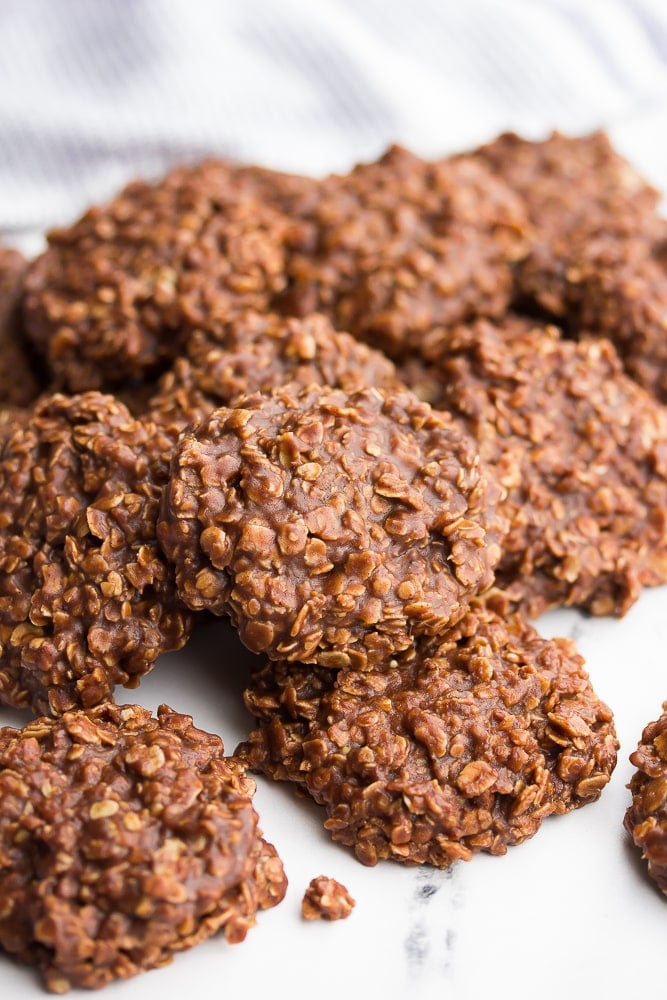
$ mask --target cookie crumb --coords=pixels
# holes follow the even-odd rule
[[[356,902],[350,894],[345,886],[334,879],[322,875],[312,879],[307,888],[302,901],[301,913],[303,918],[307,920],[323,919],[330,920],[346,919],[351,913]]]

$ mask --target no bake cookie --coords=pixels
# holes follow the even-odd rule
[[[177,169],[155,183],[140,180],[129,184],[110,204],[91,207],[74,225],[49,232],[47,249],[31,264],[26,279],[24,310],[26,330],[36,350],[42,354],[57,386],[71,392],[110,388],[132,379],[143,380],[162,370],[180,353],[189,328],[205,319],[210,323],[222,321],[237,308],[266,308],[273,295],[285,286],[284,240],[288,221],[278,210],[239,190],[231,166],[209,161]]]
[[[567,136],[556,131],[542,139],[527,139],[509,131],[475,151],[482,162],[520,198],[530,223],[528,252],[517,264],[515,270],[515,297],[527,304],[541,308],[554,317],[564,317],[568,311],[571,289],[580,255],[594,241],[616,242],[640,236],[647,239],[659,234],[664,225],[657,214],[659,194],[612,145],[605,132],[597,131],[581,136]]]
[[[242,941],[255,922],[257,911],[278,904],[285,894],[286,882],[280,858],[259,832],[253,798],[255,785],[236,759],[224,756],[220,738],[193,727],[192,718],[161,705],[156,716],[135,705],[103,705],[89,712],[70,711],[57,720],[41,717],[21,729],[0,728],[0,947],[17,959],[38,966],[50,991],[61,994],[73,987],[95,988],[168,963],[173,955],[221,931],[229,942]]]
[[[192,615],[178,598],[171,573],[156,540],[156,521],[161,491],[168,475],[163,455],[169,450],[157,429],[134,420],[124,406],[112,397],[93,392],[71,397],[57,394],[45,397],[30,411],[22,412],[0,427],[0,703],[54,715],[78,705],[88,707],[111,698],[116,684],[135,685],[161,652],[181,648],[190,633]]]
[[[667,582],[667,410],[625,374],[614,346],[604,338],[575,342],[564,339],[556,327],[510,316],[500,324],[483,321],[433,336],[422,343],[423,359],[402,368],[401,375],[420,394],[461,418],[506,492],[500,506],[510,525],[496,573],[497,582],[532,618],[553,607],[573,604],[597,615],[623,615],[638,597],[642,587]]]
[[[276,300],[287,314],[304,315],[314,311],[324,311],[338,327],[385,350],[391,357],[400,357],[413,350],[415,339],[435,324],[447,324],[481,315],[500,316],[508,306],[512,291],[512,263],[525,253],[526,217],[519,198],[482,163],[471,157],[445,161],[426,161],[400,146],[392,146],[377,161],[357,164],[349,173],[323,178],[310,211],[302,211],[302,224],[306,225],[303,246],[293,245],[288,256],[288,279],[285,292]]]
[[[405,390],[383,393],[373,388],[348,393],[319,386],[292,386],[240,398],[234,408],[222,408],[180,438],[163,498],[157,537],[174,568],[180,598],[191,608],[230,616],[246,646],[276,659],[303,660],[333,666],[374,663],[411,645],[413,634],[433,634],[462,617],[470,597],[491,586],[504,523],[494,513],[500,490],[482,468],[474,443],[447,414],[436,412]]]
[[[547,816],[563,813],[597,799],[615,767],[618,746],[609,708],[595,695],[575,645],[565,639],[546,640],[518,616],[503,619],[488,607],[476,607],[438,640],[424,640],[381,667],[370,671],[340,670],[335,672],[288,662],[268,663],[254,671],[245,696],[247,706],[259,722],[238,751],[251,768],[279,780],[289,780],[308,792],[326,811],[325,826],[334,840],[353,848],[357,858],[367,866],[387,858],[409,864],[428,863],[443,867],[481,851],[497,854],[533,835]]]

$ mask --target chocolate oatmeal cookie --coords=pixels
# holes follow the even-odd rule
[[[517,262],[515,296],[523,303],[538,307],[554,317],[565,318],[569,311],[573,279],[575,284],[580,258],[592,240],[600,240],[608,244],[640,236],[647,240],[658,234],[664,225],[656,213],[660,195],[613,147],[606,133],[599,131],[572,138],[556,131],[541,141],[528,140],[513,133],[504,133],[474,154],[520,197],[532,228],[529,234],[530,250],[523,260]]]
[[[163,499],[157,537],[174,565],[179,595],[189,607],[231,616],[245,645],[272,658],[315,662],[332,667],[371,664],[411,645],[413,634],[435,633],[462,616],[470,597],[490,586],[499,553],[500,524],[494,510],[500,490],[482,471],[475,446],[448,415],[437,413],[404,390],[388,394],[370,388],[349,393],[323,387],[294,385],[240,398],[234,408],[222,408],[180,439]]]
[[[325,827],[336,841],[353,848],[358,859],[369,866],[386,857],[409,864],[427,863],[442,867],[480,851],[497,854],[535,834],[545,816],[564,813],[597,799],[615,767],[617,745],[611,712],[593,692],[582,659],[568,639],[545,640],[517,616],[502,619],[489,608],[477,606],[439,639],[423,641],[379,669],[330,671],[284,661],[257,668],[244,698],[259,725],[237,751],[253,770],[298,784],[326,809]]]
[[[49,233],[47,249],[31,266],[26,279],[25,318],[27,334],[46,360],[58,385],[73,392],[114,387],[130,379],[142,379],[166,367],[180,353],[188,329],[199,324],[224,321],[235,308],[266,308],[273,295],[284,287],[284,241],[289,221],[280,211],[240,190],[233,171],[226,163],[207,162],[174,170],[157,183],[138,181],[127,186],[109,205],[91,207],[75,225]]]
[[[664,702],[660,717],[646,726],[636,750],[629,757],[636,770],[628,786],[633,800],[625,813],[624,824],[634,843],[642,851],[642,858],[648,863],[648,874],[663,892],[667,894],[667,702]]]
[[[223,325],[215,337],[201,330],[194,331],[188,341],[186,357],[177,359],[172,369],[162,377],[156,394],[148,401],[147,410],[153,419],[177,431],[210,415],[215,408],[231,405],[242,395],[257,391],[265,392],[288,382],[322,385],[349,390],[367,387],[396,388],[398,383],[395,367],[385,355],[359,342],[346,333],[336,332],[325,315],[315,314],[299,319],[249,311]]]
[[[293,244],[288,259],[288,287],[279,301],[284,312],[302,316],[318,310],[330,316],[335,326],[384,349],[391,357],[401,357],[412,350],[414,339],[436,324],[448,324],[481,315],[502,316],[511,297],[511,263],[525,253],[526,218],[519,198],[480,161],[471,157],[433,162],[427,161],[396,145],[375,162],[360,164],[346,175],[333,175],[323,180],[309,210],[301,210],[303,245]]]
[[[41,379],[24,338],[21,320],[21,306],[24,276],[29,262],[17,251],[0,246],[0,408],[27,406],[34,401],[42,388]]]
[[[431,355],[428,340],[421,345],[431,364],[413,364],[400,370],[404,381],[411,379],[416,391],[460,417],[477,442],[483,460],[490,465],[507,492],[500,506],[510,525],[496,573],[497,581],[531,618],[559,605],[576,605],[596,615],[623,615],[638,597],[642,587],[667,582],[667,411],[625,374],[614,346],[604,339],[575,342],[564,340],[555,327],[529,323],[523,318],[508,318],[501,326],[482,321],[435,336]]]
[[[93,392],[72,397],[56,394],[42,399],[32,411],[19,414],[0,428],[0,703],[54,715],[78,705],[88,707],[111,698],[115,684],[135,685],[161,652],[181,647],[189,634],[192,616],[178,599],[171,573],[155,536],[158,502],[168,472],[163,456],[169,449],[156,429],[135,421],[116,399]]]
[[[260,909],[276,905],[284,896],[287,881],[275,849],[262,838],[253,804],[254,784],[236,758],[224,756],[221,739],[193,727],[192,718],[161,705],[156,718],[142,707],[106,705],[87,712],[71,710],[57,720],[40,717],[21,730],[4,727],[0,732],[0,947],[18,960],[39,966],[49,991],[62,994],[73,987],[95,988],[168,963],[174,955],[221,931],[229,942],[242,941]]]

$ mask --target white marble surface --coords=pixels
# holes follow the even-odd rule
[[[621,824],[630,797],[626,785],[633,771],[628,759],[645,723],[657,716],[666,693],[667,587],[646,591],[624,619],[587,619],[574,611],[554,611],[537,622],[541,634],[574,636],[598,693],[614,710],[621,747],[616,770],[598,802],[563,817],[549,818],[531,840],[500,857],[479,855],[444,872],[425,867],[408,869],[388,861],[366,869],[345,849],[331,842],[321,826],[323,811],[312,802],[296,799],[288,786],[259,779],[256,800],[264,833],[280,851],[289,881],[288,895],[279,906],[262,914],[244,942],[233,947],[217,937],[177,957],[170,966],[106,988],[104,995],[115,1000],[173,1000],[186,996],[239,998],[276,994],[292,1000],[375,997],[417,1000],[478,1000],[483,997],[540,997],[664,996],[663,958],[667,902],[653,887]],[[196,724],[221,734],[229,752],[244,735],[249,720],[239,698],[249,656],[220,623],[202,631],[184,651],[164,657],[136,692],[119,692],[119,700],[135,700],[154,710],[161,701],[193,715]],[[343,881],[357,901],[350,918],[336,923],[304,922],[300,916],[301,896],[310,878],[323,873]],[[37,974],[0,956],[0,998],[38,998],[43,992]],[[17,724],[20,713],[3,710],[0,723]]]

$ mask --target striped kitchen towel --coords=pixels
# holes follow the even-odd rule
[[[87,204],[106,198],[132,176],[154,176],[174,164],[213,154],[314,174],[347,169],[352,163],[377,156],[390,142],[402,143],[425,155],[438,155],[479,143],[508,128],[536,137],[555,127],[574,133],[605,126],[657,183],[667,187],[667,37],[667,3],[657,0],[368,0],[1,0],[0,17],[0,233],[5,239],[40,238],[47,227],[71,221]]]

